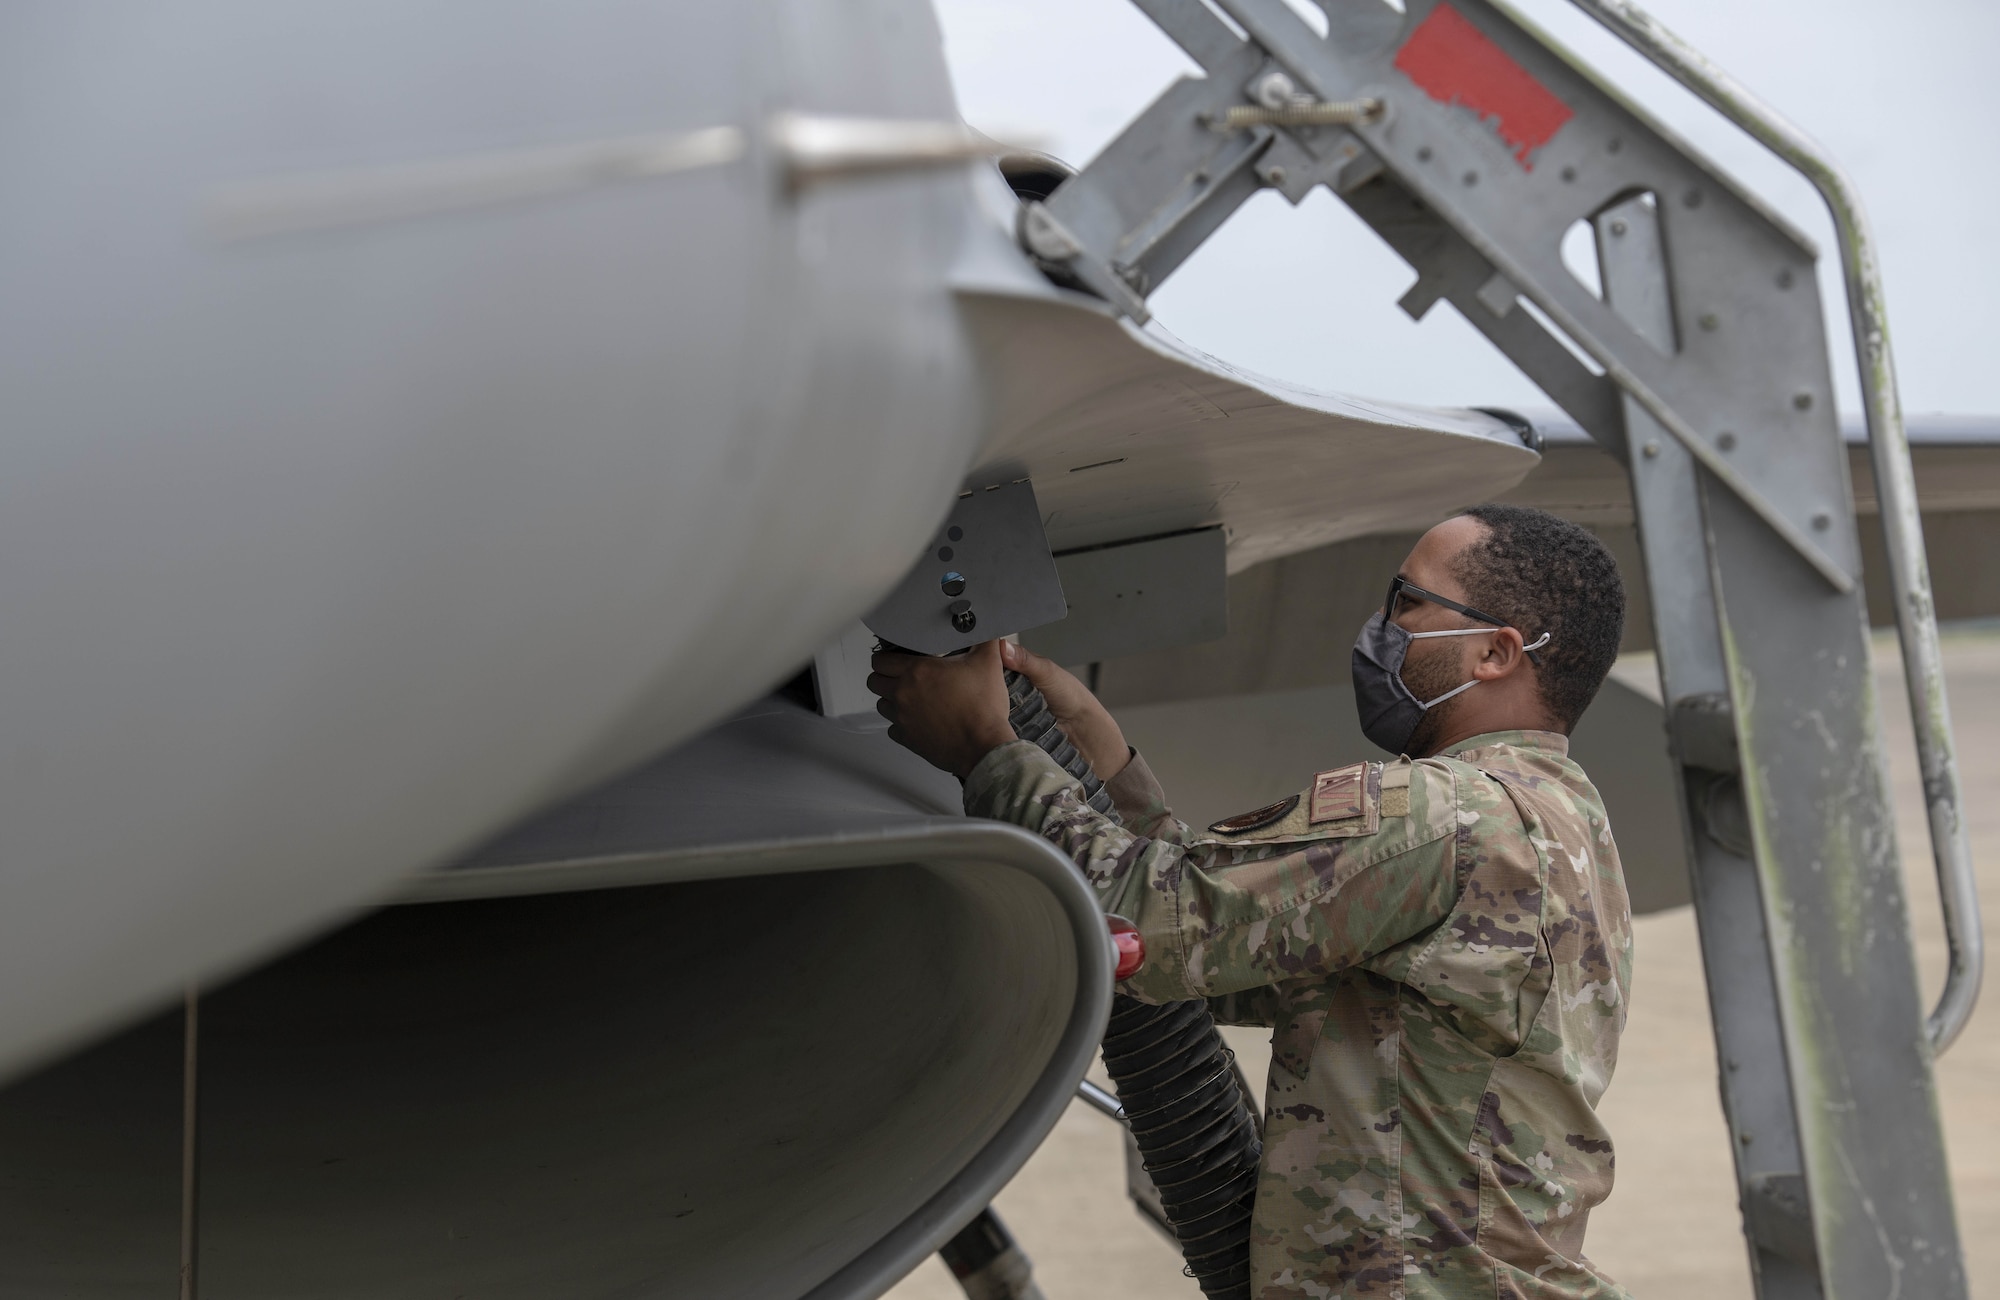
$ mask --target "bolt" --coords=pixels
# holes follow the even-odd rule
[[[1719,319],[1715,313],[1704,313],[1697,322],[1702,330],[1712,332],[1719,328]]]
[[[1295,84],[1288,75],[1280,71],[1272,71],[1257,79],[1251,89],[1251,97],[1264,108],[1275,110],[1286,107],[1296,92]]]
[[[1780,270],[1775,280],[1780,289],[1790,289],[1794,283],[1794,276],[1792,271],[1788,268]]]
[[[1286,176],[1285,169],[1279,166],[1272,166],[1264,173],[1268,183],[1274,186],[1279,186],[1284,183]]]
[[[1737,442],[1737,437],[1733,432],[1724,430],[1718,434],[1715,441],[1719,450],[1726,452],[1733,450]]]
[[[1611,233],[1615,236],[1624,236],[1627,232],[1627,223],[1621,219],[1613,221],[1610,226]]]
[[[1802,391],[1795,394],[1792,399],[1792,406],[1799,411],[1807,411],[1813,406],[1813,396],[1810,392]]]
[[[1659,442],[1655,440],[1649,440],[1642,446],[1642,454],[1649,459],[1658,457],[1661,450]]]
[[[1431,148],[1428,146],[1421,146],[1416,152],[1417,159],[1421,162],[1426,162],[1430,161],[1433,155]]]
[[[1812,526],[1817,530],[1823,531],[1829,528],[1831,523],[1831,517],[1829,513],[1822,511],[1814,514],[1811,518]]]
[[[1467,171],[1462,178],[1463,183],[1467,186],[1472,186],[1476,184],[1478,180],[1478,173],[1475,171]]]
[[[941,588],[945,595],[954,597],[961,596],[966,586],[966,581],[962,574],[953,571],[945,573],[941,580]]]
[[[941,546],[937,552],[937,559],[941,562],[949,562],[954,556],[953,548],[946,546]]]
[[[1683,204],[1690,209],[1700,208],[1704,197],[1702,192],[1696,189],[1690,189],[1683,195]]]
[[[970,633],[976,626],[977,621],[969,600],[959,600],[952,602],[947,611],[955,630],[961,633]]]
[[[1573,166],[1566,166],[1562,168],[1560,175],[1563,182],[1573,182],[1576,178],[1577,172]]]
[[[963,529],[957,526],[953,526],[948,529],[947,535],[948,539],[955,542],[961,540],[963,536]]]

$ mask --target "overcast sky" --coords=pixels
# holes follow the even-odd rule
[[[2000,249],[1993,207],[1999,195],[2000,7],[1970,0],[1909,0],[1865,6],[1853,0],[1650,0],[1653,13],[1826,145],[1857,179],[1881,244],[1904,405],[1911,411],[2000,414],[2000,358],[1995,355],[1994,309],[2000,301]],[[1185,340],[1239,366],[1272,376],[1363,396],[1440,404],[1548,404],[1546,400],[1444,302],[1417,324],[1393,305],[1414,278],[1406,266],[1332,196],[1320,189],[1297,210],[1269,191],[1245,206],[1150,299],[1160,322]],[[1138,10],[1121,0],[938,0],[948,55],[966,118],[995,133],[1034,132],[1071,163],[1084,163],[1177,76],[1198,71]],[[1562,0],[1520,0],[1518,6],[1813,235],[1822,248],[1822,281],[1837,325],[1843,312],[1830,222],[1810,186]],[[1846,410],[1858,409],[1851,341],[1841,328],[1832,347]]]

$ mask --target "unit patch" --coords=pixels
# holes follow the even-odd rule
[[[1323,822],[1343,820],[1364,816],[1366,812],[1366,780],[1369,764],[1359,763],[1350,766],[1316,774],[1312,789],[1308,823],[1315,825]]]
[[[1282,820],[1300,801],[1300,794],[1294,794],[1273,804],[1211,824],[1207,829],[1214,834],[1241,834],[1261,829]]]

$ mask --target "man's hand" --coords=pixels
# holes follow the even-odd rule
[[[1040,690],[1054,718],[1073,746],[1083,755],[1100,781],[1111,781],[1129,762],[1130,750],[1120,728],[1102,704],[1078,678],[1049,659],[1012,643],[1001,643],[1002,662],[1006,668],[1022,673]]]
[[[880,698],[876,710],[891,723],[889,737],[938,767],[962,779],[993,749],[1017,739],[1008,721],[1009,705],[1002,672],[1000,642],[988,641],[960,656],[943,658],[887,652],[874,654],[866,687]]]

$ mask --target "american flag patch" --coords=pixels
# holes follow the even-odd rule
[[[1314,779],[1308,821],[1312,824],[1362,817],[1366,814],[1365,791],[1366,762],[1317,774]]]

